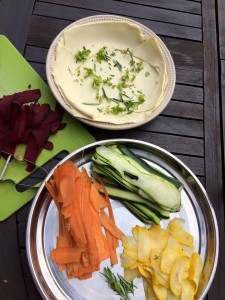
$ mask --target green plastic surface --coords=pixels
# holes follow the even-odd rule
[[[56,101],[48,86],[34,70],[30,65],[10,42],[5,36],[0,35],[0,97],[22,91],[29,89],[27,88],[34,89],[39,88],[41,91],[41,98],[38,103],[48,103],[53,110],[55,107]],[[3,177],[0,181],[0,221],[5,219],[33,198],[37,190],[36,188],[31,188],[23,192],[18,192],[14,183],[18,183],[31,174],[26,171],[26,164],[13,159],[9,164]],[[70,115],[64,111],[63,122],[67,123],[66,127],[50,137],[49,140],[53,142],[54,146],[53,150],[49,151],[44,149],[39,156],[36,162],[36,166],[41,166],[47,162],[62,151],[66,151],[70,153],[79,148],[87,144],[94,142],[94,137],[88,133],[84,127]],[[15,155],[19,160],[23,158],[25,147],[25,145],[21,145],[17,147]],[[0,173],[4,166],[6,161],[1,156],[0,161]]]

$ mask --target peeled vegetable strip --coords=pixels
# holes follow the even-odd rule
[[[27,171],[31,172],[35,167],[35,162],[38,156],[43,149],[52,150],[53,144],[48,140],[50,135],[54,134],[59,130],[63,129],[66,125],[62,123],[63,110],[57,102],[55,111],[50,108],[49,104],[40,104],[36,102],[41,98],[41,93],[39,89],[29,90],[22,92],[16,93],[12,95],[4,96],[0,100],[0,151],[14,155],[16,146],[20,144],[26,144],[26,150],[23,159],[28,162]]]
[[[100,214],[100,217],[101,223],[103,226],[105,228],[115,237],[118,239],[122,239],[123,235],[124,235],[122,231],[117,228],[113,222],[109,217],[103,210]]]
[[[80,248],[76,248],[62,247],[58,247],[51,252],[51,257],[56,263],[61,264],[76,262],[77,262],[80,260],[82,251],[84,249]]]
[[[114,216],[112,208],[108,194],[107,190],[102,181],[101,182],[101,178],[99,178],[100,183],[101,183],[107,205],[109,217],[111,220],[114,226],[116,227]],[[118,243],[118,239],[114,236],[113,235],[112,239],[114,247],[115,250],[117,248],[119,244]]]
[[[92,159],[97,165],[106,175],[110,175],[110,168],[112,169],[114,174],[112,178],[128,189],[133,190],[137,189],[138,193],[142,195],[145,194],[149,201],[152,201],[158,205],[169,211],[175,211],[179,210],[181,202],[181,198],[180,191],[170,182],[164,178],[152,173],[149,173],[145,170],[142,172],[138,166],[137,168],[137,163],[132,164],[127,160],[125,156],[116,150],[109,146],[100,146],[96,148],[96,151]],[[130,185],[133,188],[129,188]]]
[[[67,161],[64,165],[64,168],[61,172],[60,167],[60,165],[58,168],[60,175],[59,179],[60,183],[60,190],[59,188],[60,194],[63,200],[62,207],[65,207],[69,205],[72,205],[74,196],[75,196],[73,192],[75,189],[75,172],[73,163],[71,161]],[[71,192],[72,190],[72,194]]]
[[[181,234],[187,234],[188,239],[185,236],[185,241],[192,240],[192,245],[189,246],[191,249],[194,245],[194,239],[189,238],[190,234],[183,229],[184,223],[183,219],[175,218],[171,220],[166,229],[162,229],[160,225],[153,225],[148,229],[145,227],[136,226],[132,228],[132,236],[128,237],[123,237],[122,244],[124,249],[121,255],[121,262],[122,266],[125,270],[124,274],[128,279],[132,279],[140,273],[144,279],[144,282],[147,299],[168,299],[193,300],[197,291],[199,282],[203,267],[203,262],[201,257],[198,253],[194,253],[188,256],[186,254],[187,251],[183,251],[183,239],[181,239]],[[172,229],[173,235],[171,234]]]
[[[125,155],[134,161],[135,161],[143,168],[147,171],[151,173],[155,174],[164,178],[169,181],[175,185],[177,189],[182,189],[183,186],[180,181],[172,177],[170,177],[161,172],[150,165],[144,160],[129,149],[129,148],[122,144],[120,144],[119,146],[118,144],[118,149]]]
[[[94,210],[94,209],[91,205],[91,208],[90,208],[92,216],[93,222],[92,227],[93,225],[93,230],[96,243],[97,250],[100,261],[102,261],[110,257],[110,254],[108,244],[106,237],[103,233],[101,228],[101,224],[99,218],[98,212]]]
[[[97,251],[97,247],[96,243],[95,236],[93,233],[93,227],[94,223],[91,212],[90,207],[90,196],[89,198],[91,186],[91,182],[85,169],[82,169],[82,179],[84,182],[84,187],[83,196],[84,198],[82,202],[83,202],[82,213],[82,217],[84,229],[85,234],[87,243],[86,247],[89,261],[89,264],[94,265],[99,264],[99,260]],[[92,228],[92,230],[89,229]]]
[[[92,204],[95,210],[98,211],[102,209],[107,207],[108,205],[108,203],[103,195],[100,194],[99,191],[102,187],[102,185],[101,185],[96,182],[94,182],[91,186],[90,197]]]
[[[72,204],[72,211],[71,216],[69,220],[70,228],[71,233],[77,246],[81,246],[86,244],[87,242],[84,227],[82,215],[82,202],[85,185],[84,181],[83,181],[80,173],[76,177],[75,182],[75,186],[73,191],[71,191],[74,197]]]
[[[58,264],[58,269],[62,270],[66,269],[68,279],[76,277],[81,280],[91,277],[93,272],[99,270],[101,261],[110,257],[112,265],[118,263],[116,249],[118,245],[118,239],[122,238],[123,234],[116,226],[112,208],[106,191],[104,195],[98,193],[98,189],[105,189],[102,184],[91,181],[85,169],[79,170],[71,161],[67,161],[58,166],[54,171],[51,179],[46,183],[46,187],[54,200],[59,212],[59,233],[57,240],[56,248],[52,250],[51,255],[52,260]]]
[[[7,95],[0,98],[0,115],[2,115],[8,112],[9,110],[9,108],[12,103],[16,103],[20,105],[21,105],[32,102],[37,102],[41,96],[41,93],[39,89],[35,89],[33,90],[28,90],[21,92],[16,93],[11,95]]]

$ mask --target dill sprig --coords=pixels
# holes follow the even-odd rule
[[[102,274],[105,278],[110,288],[118,295],[124,300],[129,300],[131,299],[129,295],[130,293],[133,294],[134,294],[134,289],[137,287],[133,284],[133,280],[132,282],[127,281],[124,277],[118,274],[116,275],[113,273],[109,267],[105,267]]]

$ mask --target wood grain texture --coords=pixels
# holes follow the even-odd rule
[[[79,2],[72,2],[72,4],[78,6],[73,8],[65,6],[62,8],[63,12],[58,9],[62,7],[54,5],[55,6],[45,7],[49,4],[44,3],[44,7],[41,5],[37,5],[36,13],[41,16],[50,16],[59,19],[63,15],[65,19],[69,20],[72,22],[85,17],[92,16],[98,14],[104,15],[109,14],[116,14],[130,18],[141,23],[149,28],[159,35],[165,35],[167,36],[184,38],[192,40],[201,41],[202,37],[201,29],[199,28],[181,25],[176,23],[168,23],[162,14],[161,20],[152,19],[149,15],[145,18],[143,16],[139,16],[135,10],[133,14],[127,14],[127,10],[125,8],[125,13],[118,9],[118,7],[113,4],[114,9],[116,8],[115,13],[112,13],[112,10],[107,12],[103,10],[92,10],[90,8],[91,6],[89,1],[85,7],[85,2],[81,1],[82,6],[79,6]],[[102,4],[106,3],[100,0],[100,8],[102,9]],[[137,6],[136,9],[138,11],[141,9]],[[112,3],[112,1],[108,1],[108,5]],[[88,9],[82,9],[87,6],[88,6]],[[50,13],[46,12],[50,10]],[[96,4],[94,7],[97,8]]]
[[[27,295],[21,266],[19,249],[18,245],[17,236],[17,230],[16,215],[14,214],[5,221],[0,223],[0,267],[0,298],[5,300],[16,299],[22,299],[27,300]]]
[[[113,138],[122,138],[120,137],[131,139],[136,139],[147,142],[155,144],[175,154],[180,154],[191,155],[195,156],[196,154],[200,157],[204,157],[204,140],[202,139],[189,137],[170,135],[146,131],[138,129],[134,130],[114,131],[110,132],[106,130],[102,130],[100,131],[94,128],[85,125],[89,132],[93,134],[97,140]]]
[[[95,11],[91,13],[94,14],[103,13],[107,12],[107,14],[117,14],[132,17],[146,19],[150,19],[156,21],[162,21],[168,23],[174,23],[174,20],[176,20],[176,24],[189,26],[194,27],[201,28],[201,16],[187,13],[147,6],[139,5],[138,1],[135,3],[128,3],[121,1],[104,0],[104,1],[99,0],[91,1],[87,0],[67,1],[62,0],[57,2],[58,5],[42,2],[37,1],[34,10],[34,14],[43,15],[49,14],[47,16],[72,20],[76,19],[77,14],[79,9],[82,9],[86,11]],[[65,6],[69,4],[69,7]]]
[[[0,17],[0,34],[6,35],[8,39],[12,42],[19,51],[23,54],[26,39],[31,16],[33,7],[35,0],[25,0],[21,1],[11,0],[0,0],[0,13],[2,17]]]
[[[222,60],[220,61],[221,65],[221,74],[225,74],[225,60]]]
[[[190,102],[199,103],[203,103],[203,89],[198,87],[182,85],[176,84],[173,96],[172,97],[173,99],[185,101]]]
[[[169,37],[166,37],[162,36],[161,38],[168,48],[171,53],[173,59],[175,63],[176,68],[179,68],[197,71],[203,72],[203,44],[198,42],[193,41],[189,41],[181,39],[177,39]]]
[[[195,3],[190,1],[180,0],[172,0],[170,1],[164,0],[119,0],[114,0],[116,4],[118,2],[132,3],[144,6],[159,7],[157,8],[169,9],[174,11],[178,11],[191,13],[196,14],[201,14],[201,4],[199,3]],[[61,1],[63,0],[48,0],[48,2],[57,4],[61,4],[70,6],[83,7],[83,5],[86,5],[86,8],[89,8],[89,4],[88,6],[84,1],[79,1],[67,0]],[[41,2],[46,2],[46,0],[38,0]]]
[[[0,298],[5,300],[16,299],[28,299],[22,271],[17,238],[18,239],[16,213],[0,224],[0,267]],[[33,0],[18,1],[14,0],[2,0],[0,3],[0,34],[4,34],[15,46],[22,54],[24,50],[30,19],[34,2]],[[25,16],[22,19],[21,15]],[[1,198],[4,195],[0,195]]]
[[[180,135],[184,136],[191,137],[203,138],[203,123],[202,121],[187,119],[178,118],[163,116],[161,115],[156,118],[150,122],[140,127],[139,128],[139,129],[154,132],[164,133],[167,134]]]
[[[225,60],[221,60],[221,73],[220,77],[221,87],[221,105],[222,123],[222,135],[223,149],[225,149]],[[223,151],[223,162],[225,162],[225,151]],[[225,165],[223,165],[224,169],[224,173],[225,171]]]
[[[203,86],[203,72],[201,71],[195,71],[187,69],[183,69],[178,67],[176,69],[176,82],[181,84],[185,84],[195,86]]]
[[[217,13],[218,24],[219,34],[219,49],[220,59],[225,59],[225,34],[224,36],[225,28],[225,1],[221,0],[217,0],[217,4],[218,8]]]
[[[203,120],[203,105],[195,103],[184,102],[178,101],[174,101],[172,100],[161,114],[162,115],[177,117],[186,118],[188,119]]]
[[[181,0],[169,0],[171,1],[165,0],[139,0],[138,3],[138,4],[143,5],[157,7],[168,9],[175,11],[179,11],[191,13],[196,14],[201,14],[201,3],[196,3],[191,1]],[[121,1],[130,3],[137,3],[137,0],[118,0]],[[53,1],[55,0],[51,0]]]
[[[220,232],[221,240],[223,240],[220,244],[220,253],[218,266],[225,265],[224,251],[224,208],[223,185],[221,142],[220,104],[219,93],[218,53],[218,48],[216,36],[216,17],[215,10],[216,12],[215,1],[211,0],[203,1],[203,34],[204,58],[204,107],[205,107],[204,111],[205,149],[205,171],[207,175],[205,181],[206,189],[209,195],[216,213]],[[209,299],[225,299],[224,285],[224,272],[222,268],[218,267],[213,283],[208,294]]]

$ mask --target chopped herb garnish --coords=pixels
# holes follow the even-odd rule
[[[136,79],[136,75],[134,73],[131,78],[131,81],[134,81]]]
[[[93,103],[89,102],[91,103],[87,102],[82,102],[82,104],[87,105],[99,105],[99,103]]]
[[[116,115],[117,115],[125,111],[125,108],[121,107],[118,103],[118,105],[111,108],[111,112]]]
[[[89,68],[84,68],[84,69],[86,72],[84,76],[85,79],[91,76],[93,76],[94,72],[93,73],[93,69]]]
[[[109,98],[107,96],[104,88],[102,88],[103,96],[106,100],[107,99]]]
[[[122,83],[118,83],[117,86],[118,90],[121,92],[124,90],[122,89],[129,87],[129,85],[124,82],[120,82]]]
[[[154,258],[154,260],[158,260],[160,257],[161,256],[155,255]]]
[[[109,105],[101,108],[97,107],[99,112],[117,115],[122,113],[129,114],[138,108],[139,105],[145,101],[145,96],[143,92],[136,87],[135,82],[137,75],[144,67],[144,61],[137,57],[135,57],[131,49],[116,49],[110,52],[106,47],[102,47],[94,57],[94,55],[90,58],[93,62],[93,68],[83,68],[84,73],[80,73],[82,71],[79,67],[76,71],[77,77],[75,81],[79,82],[81,84],[87,77],[91,78],[91,86],[96,89],[96,99],[99,103],[91,102],[83,102],[84,105],[99,105],[105,100],[109,103],[113,101],[117,104],[114,106]],[[103,61],[107,62],[107,68],[111,69],[111,66],[117,68],[121,73],[121,77],[118,76],[109,71],[107,77],[103,78],[99,75],[104,69],[96,64],[101,63]],[[84,46],[83,49],[76,54],[76,59],[82,61],[86,60],[90,53]],[[127,55],[128,61],[124,66],[119,62],[121,55]],[[111,97],[111,91],[116,87],[118,91],[118,97]],[[144,75],[146,77],[150,76],[150,72],[145,70]],[[81,74],[85,74],[82,77],[78,78]],[[109,86],[106,90],[103,87]],[[121,54],[117,57],[117,53]],[[99,73],[95,73],[97,69]]]
[[[107,78],[103,80],[103,83],[108,85],[109,86],[113,85],[112,84],[111,80],[112,78],[111,77],[107,77]]]
[[[112,57],[116,55],[116,51],[114,50],[110,55],[111,57],[112,55]]]
[[[113,60],[114,64],[114,67],[116,67],[121,71],[122,70],[122,66],[117,60]]]
[[[99,75],[94,74],[93,76],[93,80],[92,85],[94,88],[101,86],[100,85],[103,81],[101,76]]]
[[[130,98],[125,92],[121,92],[120,94],[126,97],[126,98]]]
[[[96,59],[100,64],[102,61],[106,61],[110,60],[110,56],[109,56],[107,51],[106,50],[107,47],[104,47],[100,49],[96,55]]]
[[[100,85],[103,81],[101,76],[94,73],[93,69],[89,68],[84,68],[84,69],[86,72],[84,76],[84,80],[85,79],[89,77],[92,77],[93,78],[92,85],[95,88],[100,86]]]
[[[86,61],[91,52],[90,50],[85,48],[84,46],[82,51],[78,51],[75,55],[76,62]]]
[[[121,99],[116,98],[112,98],[113,101],[116,102],[123,102],[123,100]]]
[[[133,66],[135,63],[133,56],[133,51],[132,53],[131,49],[127,48],[127,54],[131,55],[130,56],[130,60],[131,58],[130,62],[130,66]]]
[[[138,100],[140,104],[144,102],[145,100],[145,95],[144,94],[140,94],[138,97]]]
[[[136,63],[135,70],[138,74],[143,68],[143,60],[141,60],[141,61]]]
[[[127,68],[125,74],[121,77],[122,81],[130,80],[129,79],[129,71]]]

